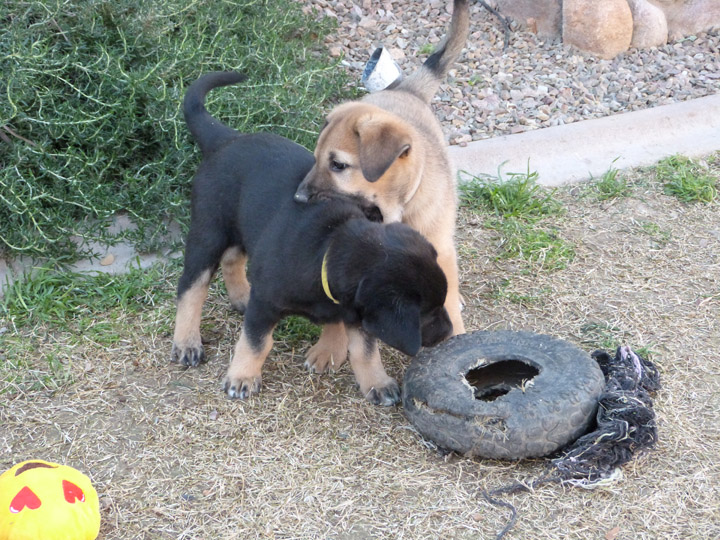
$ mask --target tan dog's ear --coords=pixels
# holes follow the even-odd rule
[[[390,122],[370,118],[366,120],[359,121],[356,126],[356,132],[360,140],[359,162],[362,173],[368,182],[375,182],[387,171],[397,158],[407,155],[411,148],[411,139],[409,134],[402,128]]]

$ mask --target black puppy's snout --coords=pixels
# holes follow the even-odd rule
[[[432,347],[451,336],[453,328],[447,310],[443,307],[435,312],[432,317],[423,324],[422,329],[422,345],[425,347]]]

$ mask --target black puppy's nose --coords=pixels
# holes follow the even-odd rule
[[[310,194],[306,187],[302,183],[298,188],[294,196],[294,201],[302,203],[308,203],[310,196]]]
[[[451,336],[453,327],[446,309],[441,306],[433,315],[430,319],[423,324],[422,331],[422,345],[426,347],[432,347]]]

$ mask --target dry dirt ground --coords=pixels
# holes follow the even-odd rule
[[[67,378],[40,391],[0,380],[0,470],[31,457],[71,464],[89,474],[101,497],[102,539],[174,539],[299,538],[368,539],[493,538],[508,520],[509,510],[490,505],[480,492],[538,476],[548,461],[504,462],[444,455],[422,440],[403,415],[402,409],[373,407],[359,395],[347,366],[329,376],[308,375],[301,364],[310,341],[296,338],[278,341],[265,368],[263,393],[245,402],[227,400],[218,387],[242,323],[216,286],[202,322],[210,363],[189,371],[168,363],[174,308],[170,298],[137,313],[97,313],[98,322],[110,320],[127,330],[108,346],[40,326],[33,329],[32,347],[24,361],[47,372],[47,355],[54,354],[65,367]],[[663,193],[651,170],[631,174],[632,194],[601,203],[583,186],[564,187],[556,193],[567,213],[543,223],[573,245],[576,255],[565,269],[552,271],[514,259],[497,258],[501,248],[497,234],[484,226],[486,217],[461,210],[458,237],[468,330],[524,329],[565,338],[586,350],[623,344],[649,348],[662,373],[663,387],[654,401],[659,423],[659,444],[624,467],[622,477],[604,488],[592,490],[550,485],[504,498],[518,509],[518,522],[506,539],[708,539],[720,537],[720,360],[720,217],[717,204],[685,204]],[[400,379],[409,360],[385,349],[383,357],[390,373]],[[173,291],[178,275],[177,265],[169,267],[157,290]]]

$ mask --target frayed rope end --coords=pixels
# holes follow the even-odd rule
[[[552,460],[548,470],[540,477],[528,483],[517,483],[482,493],[487,501],[513,510],[510,522],[495,538],[499,540],[511,529],[518,516],[513,506],[494,497],[498,495],[530,490],[548,483],[555,483],[587,489],[595,489],[608,487],[622,477],[621,466],[628,462],[639,452],[652,448],[657,441],[658,435],[652,397],[661,387],[659,371],[653,363],[641,357],[628,346],[617,347],[615,357],[603,351],[596,351],[591,354],[601,368],[606,381],[605,390],[600,396],[594,429],[561,450],[561,455]]]

